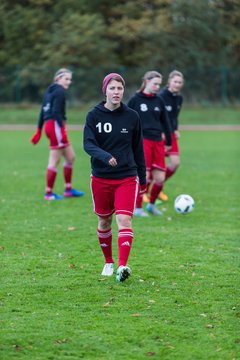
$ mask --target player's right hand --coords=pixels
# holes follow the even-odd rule
[[[165,148],[164,146],[166,152],[170,151],[171,147],[172,146],[166,145],[165,144]]]
[[[30,140],[32,144],[36,145],[40,140],[41,136],[41,129],[37,129],[36,133],[34,135]]]
[[[146,184],[141,184],[139,190],[139,194],[142,195],[146,192],[147,188]]]
[[[117,165],[117,161],[113,156],[109,161],[109,165],[113,167],[115,167]]]

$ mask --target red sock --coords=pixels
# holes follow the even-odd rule
[[[176,169],[173,170],[167,167],[166,172],[165,181],[169,178],[175,173]]]
[[[46,176],[46,192],[47,194],[51,194],[54,186],[55,181],[57,174],[57,169],[52,167],[48,167],[47,169]]]
[[[150,203],[154,204],[157,198],[163,187],[163,184],[159,185],[154,182],[154,183],[151,190],[150,197]]]
[[[130,252],[132,245],[133,237],[133,233],[132,229],[123,229],[118,231],[118,254],[119,252],[118,266],[122,266],[120,265],[126,266]]]
[[[63,172],[65,183],[65,190],[71,190],[72,186],[71,181],[72,183],[72,165],[67,163],[64,163]]]
[[[98,228],[97,232],[98,238],[103,254],[105,258],[105,262],[108,263],[114,263],[114,261],[112,257],[112,231],[111,229],[107,230],[99,230]]]

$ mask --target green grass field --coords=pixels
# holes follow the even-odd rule
[[[184,105],[180,115],[180,124],[189,125],[187,124],[203,125],[216,124],[233,125],[240,124],[240,111],[239,106],[226,107],[218,106],[207,106],[203,107],[195,106],[190,106]],[[0,124],[27,124],[36,125],[38,118],[40,105],[38,106],[27,106],[21,105],[5,106],[1,105],[0,108]],[[68,107],[68,123],[76,125],[79,124],[84,124],[87,113],[92,106],[86,106],[74,107]]]
[[[103,259],[96,237],[97,219],[93,213],[89,185],[90,164],[88,156],[82,151],[82,132],[73,132],[69,134],[77,155],[73,184],[76,188],[86,191],[85,197],[54,202],[44,202],[45,172],[48,154],[48,145],[45,137],[35,148],[28,142],[32,132],[0,132],[1,155],[0,244],[1,269],[0,306],[0,359],[49,360],[75,360],[79,359],[112,360],[137,360],[144,359],[195,360],[208,359],[235,360],[240,359],[239,258],[239,211],[240,151],[239,144],[240,132],[183,132],[180,143],[182,164],[177,174],[167,183],[165,189],[170,201],[159,207],[164,211],[164,217],[158,218],[134,219],[134,243],[129,262],[133,272],[132,277],[122,284],[115,284],[115,278],[101,278]],[[188,193],[195,198],[195,211],[187,215],[179,215],[173,211],[173,199],[180,193]],[[60,166],[55,191],[60,194],[63,190],[63,181]],[[114,223],[114,252],[116,260],[116,227]]]

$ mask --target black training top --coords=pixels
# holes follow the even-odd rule
[[[167,89],[169,88],[164,88],[157,94],[164,100],[166,111],[167,109],[168,115],[173,132],[174,131],[178,129],[178,116],[182,106],[183,100],[183,96],[172,92]]]
[[[138,114],[124,104],[115,110],[111,111],[104,107],[104,101],[97,105],[87,114],[86,123],[84,129],[84,149],[91,157],[92,175],[102,178],[111,179],[122,179],[133,176],[138,176],[141,184],[146,184],[146,171],[143,148],[143,144],[141,124]],[[113,167],[109,165],[109,161],[113,156],[117,161],[117,166]]]
[[[145,94],[142,92],[136,92],[134,96],[128,101],[128,106],[138,112],[140,116],[142,125],[144,139],[156,141],[161,141],[163,131],[165,134],[166,140],[166,144],[170,146],[171,144],[171,129],[167,113],[165,109],[164,102],[159,96],[155,95],[150,96]]]
[[[38,129],[42,129],[44,122],[51,119],[52,120],[56,120],[60,127],[64,126],[63,125],[63,121],[66,121],[65,102],[66,104],[65,97],[65,92],[64,88],[60,85],[55,83],[52,83],[48,88],[44,95],[40,113],[38,123]]]

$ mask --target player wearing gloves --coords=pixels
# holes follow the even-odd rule
[[[106,100],[97,105],[88,113],[84,130],[84,149],[91,157],[91,165],[92,169],[91,182],[91,187],[94,211],[98,218],[98,228],[97,230],[98,238],[105,260],[105,264],[102,273],[103,276],[109,276],[113,275],[114,267],[114,262],[112,254],[112,217],[115,211],[118,228],[118,265],[116,277],[117,282],[125,281],[131,275],[131,270],[127,264],[133,240],[132,220],[137,194],[139,190],[145,191],[146,185],[146,172],[144,156],[141,124],[139,116],[136,112],[122,103],[125,83],[123,78],[119,74],[111,73],[104,78],[102,88]]]
[[[35,145],[40,141],[43,127],[44,126],[45,133],[49,140],[50,144],[50,153],[46,176],[46,190],[44,198],[47,200],[59,200],[65,197],[79,197],[85,194],[72,188],[72,179],[73,163],[75,158],[75,154],[72,146],[69,142],[67,134],[66,125],[65,98],[65,92],[70,86],[72,79],[72,74],[70,70],[64,68],[57,71],[54,78],[54,82],[48,88],[44,96],[39,118],[37,131],[31,139],[31,142]],[[57,167],[62,157],[64,157],[63,173],[65,182],[65,190],[63,196],[53,193],[53,189],[57,173]]]

